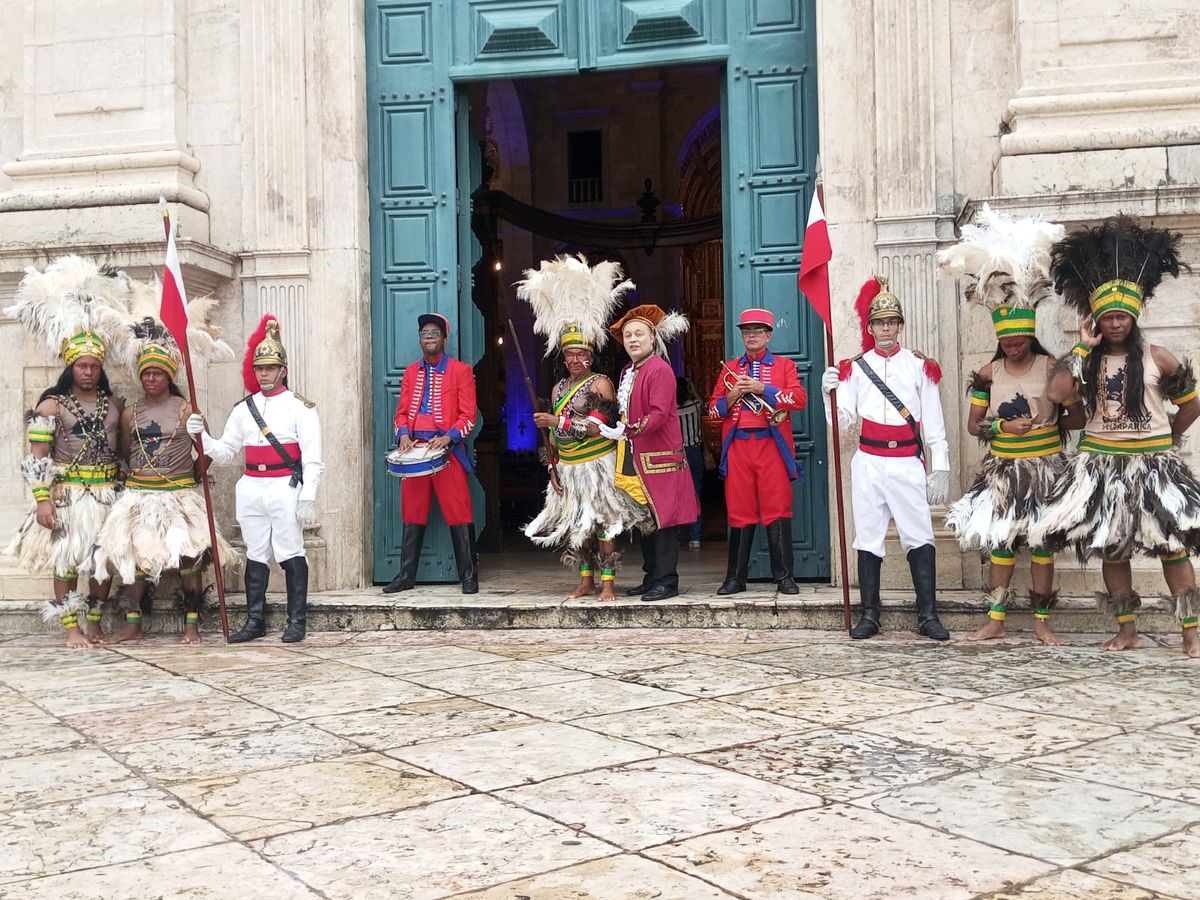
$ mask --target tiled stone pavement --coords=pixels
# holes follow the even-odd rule
[[[996,645],[934,645],[902,634],[860,644],[824,632],[642,630],[320,634],[301,645],[182,648],[164,639],[84,652],[65,651],[45,637],[0,639],[0,898],[485,898],[489,900],[706,900],[710,898],[1200,898],[1199,665],[1159,642],[1130,653],[1104,654],[1088,636],[1053,650],[1016,640]]]

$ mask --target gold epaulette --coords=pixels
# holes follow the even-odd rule
[[[304,404],[308,408],[315,408],[316,404],[315,401],[311,400],[300,394],[294,391],[293,392],[294,396]]]

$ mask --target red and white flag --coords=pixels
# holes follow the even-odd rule
[[[818,194],[814,191],[805,233],[798,283],[800,291],[804,294],[824,323],[827,331],[831,331],[831,313],[828,263],[832,256],[832,252],[825,215]]]
[[[173,228],[168,211],[164,203],[162,208],[167,231],[167,248],[162,280],[162,289],[160,311],[160,319],[175,339],[176,343],[184,355],[188,353],[187,334],[188,319],[186,295]]]

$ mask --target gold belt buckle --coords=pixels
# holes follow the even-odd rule
[[[257,471],[264,472],[267,470],[267,466],[264,464],[260,464],[256,466]]]
[[[891,440],[886,443],[889,449],[895,449],[898,445],[895,440]]]

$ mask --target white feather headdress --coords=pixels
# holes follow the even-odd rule
[[[608,339],[607,323],[622,301],[625,292],[635,287],[632,282],[624,279],[621,265],[607,260],[590,267],[582,253],[575,256],[561,255],[552,260],[543,260],[538,269],[525,269],[523,280],[516,283],[516,297],[529,303],[534,315],[534,331],[547,339],[546,357],[561,347],[587,345],[597,351],[603,349]]]
[[[979,214],[979,224],[964,225],[960,242],[938,253],[939,266],[945,272],[968,279],[965,297],[991,311],[1003,307],[1028,309],[1055,295],[1048,269],[1052,245],[1065,235],[1064,226],[1033,218],[1010,219],[997,214],[985,203]]]

